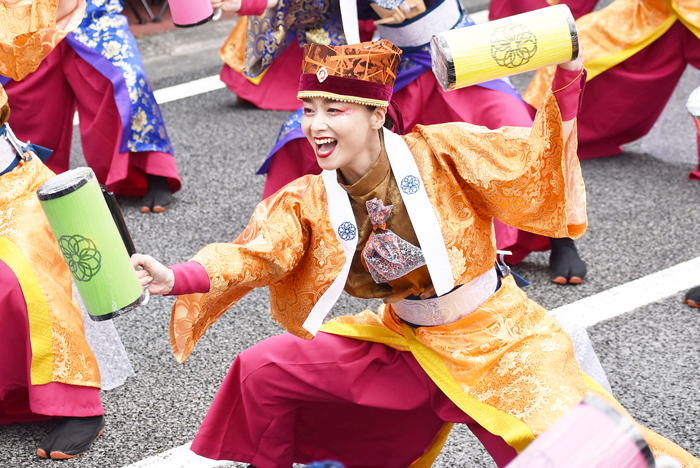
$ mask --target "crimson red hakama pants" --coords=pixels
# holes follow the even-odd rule
[[[551,5],[545,0],[491,0],[489,7],[489,18],[491,21],[547,7]],[[599,0],[561,0],[558,4],[564,4],[569,7],[575,19],[592,12]]]
[[[237,356],[214,400],[191,447],[194,452],[204,457],[250,463],[260,468],[290,467],[294,463],[309,463],[315,460],[330,459],[342,462],[349,468],[406,468],[430,447],[438,432],[446,422],[464,423],[481,441],[501,468],[516,456],[516,452],[499,437],[488,432],[456,406],[431,380],[409,352],[400,352],[382,344],[360,341],[321,332],[311,341],[285,334],[266,339]]]

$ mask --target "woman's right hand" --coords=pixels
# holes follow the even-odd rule
[[[136,275],[142,287],[147,287],[151,295],[164,295],[169,293],[173,290],[175,280],[173,271],[162,264],[149,255],[135,254],[131,256],[131,262],[136,271]],[[136,269],[141,266],[141,270]]]

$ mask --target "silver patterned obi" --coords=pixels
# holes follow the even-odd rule
[[[491,268],[485,273],[471,281],[442,296],[423,300],[405,299],[391,306],[398,317],[411,324],[421,326],[434,326],[450,324],[464,317],[475,310],[489,298],[496,290],[498,283],[498,276],[495,269]]]

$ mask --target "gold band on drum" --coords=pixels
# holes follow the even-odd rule
[[[558,5],[478,25],[447,31],[432,37],[431,42],[432,69],[443,90],[448,91],[569,61],[578,58],[579,52],[578,34],[574,19],[567,5]]]

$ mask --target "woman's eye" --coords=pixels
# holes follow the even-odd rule
[[[311,115],[313,114],[313,110],[308,108],[304,108],[303,110],[303,114],[306,115]]]
[[[328,108],[328,113],[335,114],[343,112],[339,109],[331,108],[329,110]]]

